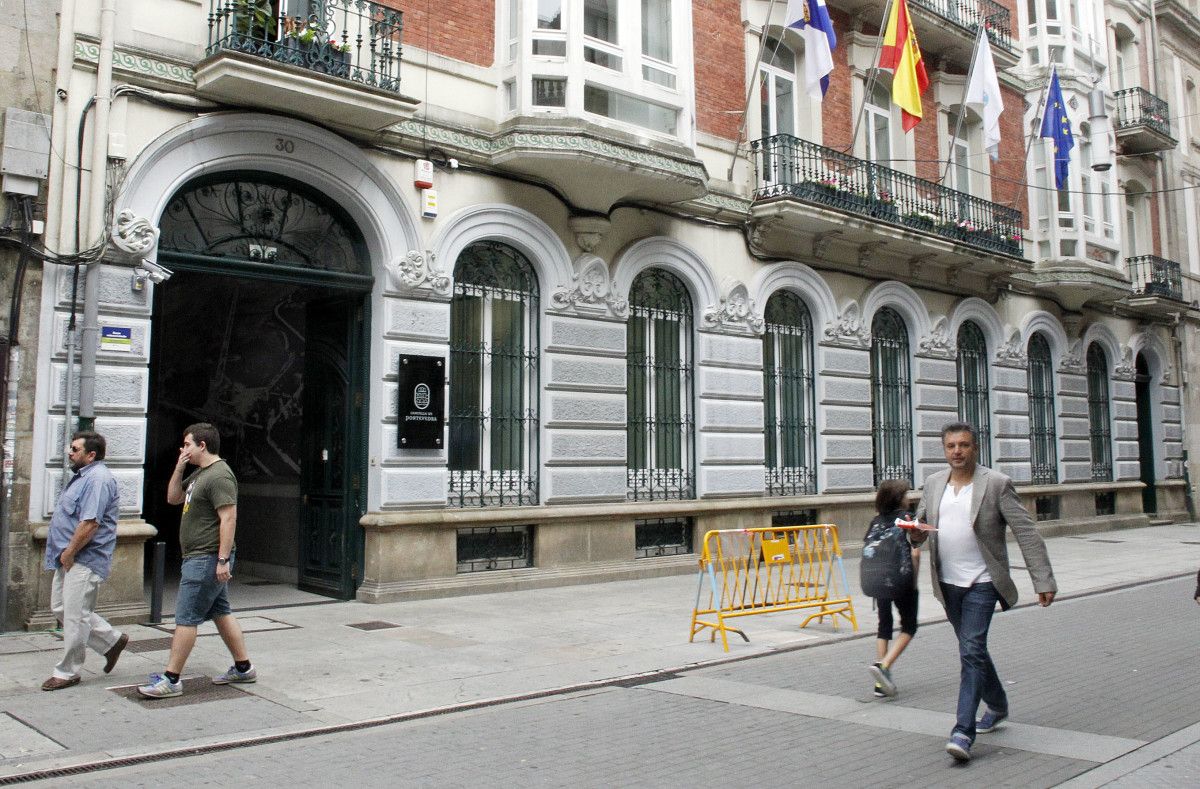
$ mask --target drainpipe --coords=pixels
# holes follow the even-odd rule
[[[111,105],[113,50],[114,46],[115,0],[102,0],[100,22],[100,43],[95,98],[95,111],[89,187],[87,238],[90,244],[98,243],[105,235],[107,228],[106,181],[108,154],[109,113]],[[98,320],[98,287],[101,261],[87,265],[84,292],[84,318],[81,336],[82,354],[79,378],[79,429],[93,429],[95,419],[94,408],[96,365],[99,329]]]
[[[1180,421],[1181,433],[1181,442],[1184,449],[1183,471],[1185,482],[1185,504],[1191,521],[1196,520],[1196,509],[1191,480],[1191,476],[1187,467],[1192,460],[1191,454],[1188,450],[1188,432],[1186,410],[1189,400],[1190,378],[1185,362],[1189,358],[1186,337],[1187,323],[1182,314],[1177,312],[1173,314],[1172,338],[1176,357],[1173,361],[1176,367],[1179,384],[1179,398],[1182,417]]]

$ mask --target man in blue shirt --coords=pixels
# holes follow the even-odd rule
[[[114,477],[103,461],[106,453],[106,439],[98,433],[86,431],[73,434],[68,450],[70,464],[75,473],[61,493],[50,524],[45,556],[45,568],[54,571],[50,606],[63,625],[64,655],[42,687],[47,692],[79,684],[87,646],[106,658],[104,673],[111,672],[129,639],[94,612],[99,585],[108,578],[117,537],[118,489]]]

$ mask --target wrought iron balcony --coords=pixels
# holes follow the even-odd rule
[[[1009,10],[993,0],[913,0],[913,5],[924,9],[977,35],[980,25],[985,29],[991,44],[1011,52],[1016,50],[1012,39],[1011,15]]]
[[[1184,300],[1181,270],[1178,262],[1151,255],[1126,258],[1134,295],[1165,298],[1180,301]]]
[[[876,221],[926,232],[972,247],[1014,256],[1022,256],[1022,216],[1020,210],[996,204],[790,135],[776,135],[751,143],[759,172],[755,200],[790,197],[829,208],[869,217]]]
[[[208,56],[229,52],[243,53],[399,94],[400,87],[402,12],[368,0],[310,0],[307,17],[278,14],[273,0],[210,0]]]
[[[1165,150],[1175,147],[1176,142],[1171,136],[1168,103],[1139,87],[1115,91],[1114,98],[1116,105],[1115,132],[1124,153],[1141,153]]]

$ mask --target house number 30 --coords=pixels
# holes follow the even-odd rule
[[[293,140],[281,137],[276,138],[275,150],[289,154],[294,153],[295,149],[295,144]]]

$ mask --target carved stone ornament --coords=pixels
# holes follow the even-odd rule
[[[842,235],[842,231],[834,230],[815,234],[812,239],[812,244],[811,253],[813,258],[818,259],[824,258],[829,250],[831,243],[836,240]]]
[[[616,297],[613,293],[607,264],[599,257],[584,255],[577,259],[571,287],[560,287],[551,296],[551,301],[555,309],[564,310],[573,310],[583,313],[601,313],[606,312],[616,317],[626,317],[630,309],[627,301]]]
[[[918,344],[918,355],[926,357],[943,358],[954,358],[958,352],[949,331],[948,322],[945,317],[941,317],[935,323],[929,335],[921,339]]]
[[[593,253],[611,226],[610,220],[605,217],[595,216],[575,216],[568,220],[569,227],[575,235],[576,243],[584,253]]]
[[[396,287],[403,291],[429,290],[440,296],[450,296],[452,285],[450,277],[435,266],[434,255],[431,251],[410,250],[389,266],[389,272]]]
[[[1019,331],[1014,330],[1007,341],[996,350],[996,361],[997,365],[1027,369],[1028,365],[1028,356]]]
[[[749,240],[751,247],[757,250],[762,250],[768,237],[779,223],[777,218],[772,217],[767,219],[758,220],[751,223]]]
[[[1076,341],[1064,356],[1059,366],[1059,373],[1085,374],[1086,368],[1083,356],[1083,349],[1081,341]]]
[[[1132,348],[1125,347],[1121,358],[1114,367],[1112,375],[1115,380],[1134,381],[1136,372]]]
[[[870,242],[862,244],[858,248],[858,263],[859,267],[865,269],[870,267],[873,263],[877,261],[879,251],[885,244],[885,242]]]
[[[112,232],[111,239],[112,245],[120,256],[127,257],[135,261],[152,256],[156,248],[160,232],[147,218],[136,216],[132,210],[124,209],[117,215]]]
[[[722,297],[718,303],[709,307],[704,311],[703,318],[706,327],[739,330],[747,330],[755,334],[762,334],[765,329],[765,322],[762,316],[756,312],[754,301],[749,297],[748,290],[744,283],[727,277],[722,284]]]
[[[856,301],[850,301],[843,309],[837,319],[826,324],[823,332],[825,344],[854,348],[870,348],[870,339],[862,324],[861,311]]]

